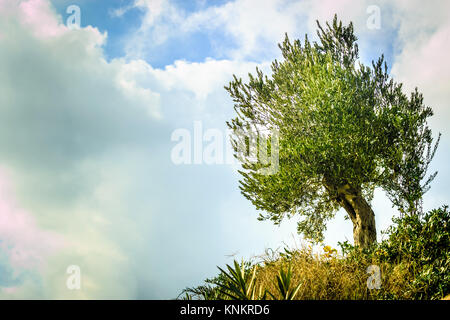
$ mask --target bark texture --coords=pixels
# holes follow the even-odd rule
[[[360,190],[353,188],[347,184],[339,187],[334,187],[327,183],[327,189],[331,190],[332,189],[337,196],[337,200],[342,207],[346,210],[353,224],[353,230],[354,244],[359,246],[365,248],[376,242],[376,232],[375,215],[371,207],[361,194]]]

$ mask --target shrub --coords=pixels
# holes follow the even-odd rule
[[[410,270],[414,277],[411,290],[413,290],[412,298],[417,299],[436,299],[441,298],[446,294],[450,292],[450,216],[447,205],[443,207],[433,210],[422,216],[416,215],[393,219],[395,225],[390,227],[387,231],[389,238],[378,245],[377,252],[381,252],[379,259],[395,264],[401,261],[408,261]]]

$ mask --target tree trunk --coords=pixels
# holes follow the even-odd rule
[[[353,190],[347,186],[339,189],[339,198],[343,206],[349,215],[353,225],[353,230],[354,244],[366,249],[370,245],[376,242],[376,228],[374,212],[370,206],[360,193]]]
[[[365,248],[376,242],[376,232],[375,215],[371,207],[362,196],[360,190],[356,190],[347,184],[346,185],[333,189],[337,194],[337,200],[342,207],[346,210],[353,224],[353,230],[354,244],[359,246]],[[330,184],[326,187],[330,190]]]

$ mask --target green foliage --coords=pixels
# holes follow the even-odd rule
[[[391,265],[404,265],[411,276],[411,280],[404,292],[394,294],[381,290],[378,295],[382,298],[403,298],[407,296],[412,299],[439,299],[450,292],[450,214],[446,205],[444,207],[432,210],[424,215],[413,214],[393,219],[394,224],[384,232],[389,238],[367,249],[362,250],[346,242],[339,244],[346,259],[360,263],[364,261],[371,261],[375,263],[387,263]]]
[[[220,294],[216,287],[215,287],[208,284],[200,286],[189,288],[185,288],[178,297],[179,299],[188,300],[216,300],[220,299]]]
[[[446,205],[444,207],[430,211],[423,216],[413,215],[400,218],[394,219],[395,225],[386,232],[389,236],[388,240],[382,242],[378,247],[376,252],[384,252],[379,259],[394,263],[398,261],[406,260],[411,262],[410,268],[413,273],[415,278],[412,284],[412,289],[414,292],[414,298],[419,299],[434,299],[441,298],[450,292],[450,214]]]
[[[280,47],[284,61],[273,61],[270,78],[257,68],[256,75],[249,74],[249,82],[245,83],[236,77],[226,88],[235,103],[236,118],[227,123],[234,134],[231,142],[236,151],[241,141],[237,132],[248,131],[277,130],[279,134],[279,171],[272,175],[262,175],[259,170],[264,164],[241,155],[235,155],[242,163],[240,188],[244,196],[252,202],[262,213],[259,219],[270,219],[277,225],[285,218],[299,213],[302,217],[298,224],[298,231],[313,240],[322,241],[327,222],[342,205],[343,197],[339,190],[347,186],[368,201],[372,198],[374,189],[379,186],[387,192],[394,205],[403,213],[418,213],[422,196],[429,186],[434,174],[422,185],[428,166],[436,151],[437,143],[433,148],[431,132],[425,121],[433,114],[431,108],[424,106],[422,96],[417,90],[408,98],[402,91],[402,85],[394,82],[389,76],[383,56],[369,67],[358,62],[358,49],[352,23],[345,27],[335,17],[331,25],[327,23],[325,29],[318,23],[319,42],[311,43],[306,35],[303,44],[298,40],[291,42],[287,35]]]
[[[292,281],[292,275],[293,277],[292,270],[290,263],[286,272],[282,267],[279,272],[279,273],[276,278],[277,280],[278,287],[279,293],[282,298],[282,300],[294,300],[300,288],[301,284],[301,283],[297,284],[297,286],[293,286]],[[274,299],[276,299],[276,298],[272,293],[268,292],[270,296]]]
[[[388,237],[380,243],[362,249],[347,242],[339,243],[343,256],[337,256],[329,246],[324,247],[324,254],[314,256],[311,249],[297,250],[286,249],[279,253],[276,260],[273,251],[263,265],[253,265],[249,262],[234,262],[234,267],[227,265],[227,272],[219,267],[220,273],[215,279],[207,279],[205,285],[183,291],[184,299],[204,299],[208,300],[229,299],[247,300],[252,299],[284,299],[288,300],[299,299],[440,299],[450,293],[450,214],[447,206],[428,212],[421,216],[417,215],[405,216],[393,219],[394,224],[385,232]],[[380,267],[382,280],[381,288],[371,290],[367,288],[368,275],[366,270],[369,265],[376,265]]]
[[[224,296],[229,298],[233,300],[255,300],[257,296],[255,281],[256,273],[256,265],[252,269],[248,270],[242,262],[241,266],[237,261],[234,261],[234,268],[228,265],[227,266],[228,272],[219,267],[218,267],[221,272],[221,274],[227,280],[223,281],[217,282],[218,287],[218,291]]]
[[[205,280],[205,285],[194,287],[184,289],[179,296],[188,299],[211,300],[226,300],[230,299],[235,300],[254,300],[256,297],[255,278],[256,266],[252,266],[251,262],[243,261],[240,264],[236,261],[234,261],[234,269],[232,266],[226,265],[228,272],[219,267],[220,272],[216,277]],[[264,297],[264,293],[258,292],[261,297]]]

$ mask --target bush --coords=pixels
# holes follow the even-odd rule
[[[412,298],[417,299],[436,299],[441,298],[446,294],[450,292],[450,216],[447,205],[443,207],[430,211],[422,217],[416,215],[393,219],[395,225],[390,227],[387,232],[389,238],[378,245],[377,251],[382,253],[379,258],[392,264],[396,264],[402,261],[409,261],[410,271],[414,277],[411,290],[413,291]]]

